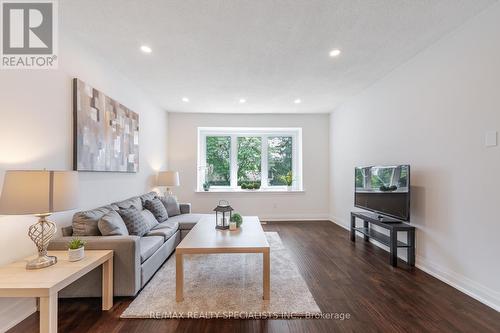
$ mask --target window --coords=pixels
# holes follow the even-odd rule
[[[262,158],[261,154],[262,144],[262,137],[237,137],[238,142],[237,159],[237,185],[241,187],[242,184],[255,183],[261,185],[261,170]]]
[[[230,186],[230,159],[231,141],[231,137],[227,136],[206,136],[206,164],[210,171],[210,178],[206,180],[213,186]]]
[[[291,184],[291,190],[302,190],[302,159],[301,142],[302,132],[300,128],[204,128],[198,128],[199,147],[198,166],[198,190],[208,187],[212,190],[219,190],[238,191],[248,188],[261,191],[284,190]]]

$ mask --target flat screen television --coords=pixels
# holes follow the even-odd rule
[[[381,166],[355,167],[355,207],[371,211],[379,214],[383,216],[391,217],[405,221],[410,221],[410,165],[397,165],[395,166]]]

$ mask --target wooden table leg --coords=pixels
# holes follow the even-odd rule
[[[113,256],[110,259],[103,263],[102,268],[102,310],[106,311],[111,309],[113,306]]]
[[[57,333],[58,304],[58,295],[59,294],[55,293],[46,297],[40,297],[39,303],[40,305],[40,333]]]
[[[179,302],[183,301],[183,284],[184,280],[183,273],[183,257],[181,252],[180,254],[177,250],[176,253],[176,301]]]
[[[263,299],[266,300],[270,300],[270,250],[268,249],[263,252]]]

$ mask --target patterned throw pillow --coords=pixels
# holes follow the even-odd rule
[[[163,204],[158,198],[155,198],[151,200],[147,200],[144,204],[144,208],[150,211],[154,216],[157,220],[159,223],[163,222],[167,220],[169,216],[167,212],[167,210]]]
[[[125,224],[130,235],[136,235],[141,237],[149,231],[147,222],[141,212],[134,207],[131,207],[127,209],[120,209],[118,212],[122,218]]]
[[[168,213],[168,216],[171,217],[181,214],[180,210],[180,206],[175,196],[169,196],[161,198],[161,201],[165,207]]]
[[[111,210],[102,217],[98,222],[98,227],[100,231],[103,236],[129,235],[127,228],[121,216],[115,211]]]
[[[158,221],[150,210],[146,209],[143,209],[141,213],[145,219],[148,226],[149,231],[150,230],[159,225],[159,223]]]

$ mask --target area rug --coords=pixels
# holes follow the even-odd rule
[[[267,301],[262,300],[262,254],[221,254],[199,255],[184,255],[184,301],[177,303],[175,299],[175,256],[171,256],[163,266],[122,314],[120,318],[151,318],[155,319],[174,318],[277,318],[313,317],[322,314],[290,255],[276,232],[265,232],[271,248],[271,299]]]

